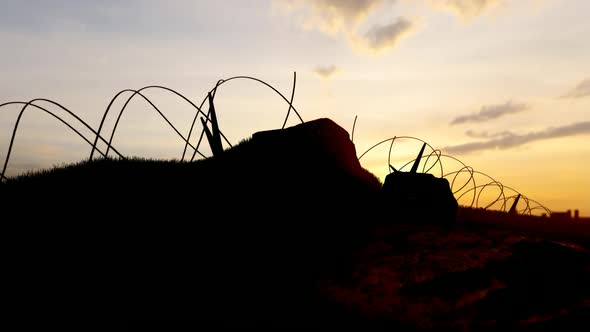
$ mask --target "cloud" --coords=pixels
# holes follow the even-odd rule
[[[429,11],[451,11],[459,17],[467,19],[474,18],[495,7],[513,0],[408,0],[404,1],[394,0],[274,0],[286,7],[289,14],[295,17],[304,28],[317,30],[329,35],[345,39],[355,50],[366,51],[370,53],[376,53],[394,48],[404,36],[417,28],[416,22]],[[397,10],[402,10],[412,8],[421,11],[416,17],[411,20],[403,17],[393,20],[387,17],[388,13],[393,13]],[[367,31],[365,27],[371,27]],[[374,21],[378,18],[379,22]]]
[[[381,51],[393,48],[398,43],[401,38],[413,29],[414,23],[403,17],[400,17],[390,23],[385,25],[374,25],[364,36],[365,42],[369,49],[376,51]]]
[[[356,28],[358,24],[365,20],[368,15],[385,2],[385,0],[282,0],[292,11],[303,12],[304,16],[302,23],[306,28],[316,28],[326,33],[335,34],[339,32],[347,32]]]
[[[561,97],[563,98],[580,98],[590,96],[590,78],[589,78],[587,79],[586,79],[580,83],[566,94]]]
[[[330,65],[326,66],[319,66],[314,69],[313,72],[320,76],[321,78],[328,79],[330,78],[338,72],[340,71],[340,69],[334,65]]]
[[[367,30],[362,30],[367,25],[371,26],[369,20],[370,16],[377,12],[387,12],[391,9],[385,4],[394,4],[398,0],[282,0],[293,14],[299,15],[300,22],[304,28],[317,30],[329,35],[341,37],[349,42],[350,46],[356,50],[375,53],[394,48],[404,36],[414,29],[416,25],[407,18],[399,17],[384,24],[374,24]]]
[[[487,10],[504,2],[504,0],[431,0],[432,4],[437,7],[444,8],[451,11],[457,15],[464,18],[472,18],[478,16]]]
[[[584,121],[561,127],[551,127],[541,131],[522,134],[509,133],[498,138],[485,141],[480,141],[446,147],[443,150],[448,153],[453,154],[465,154],[483,150],[498,149],[506,149],[516,147],[532,142],[541,140],[571,136],[585,134],[590,134],[590,121]]]
[[[468,136],[468,137],[473,138],[487,139],[500,137],[513,135],[513,133],[509,131],[501,131],[503,132],[495,133],[491,134],[486,131],[480,132],[476,132],[472,130],[469,130],[464,133]]]
[[[470,122],[483,122],[498,118],[510,114],[519,113],[523,111],[527,110],[531,107],[524,103],[516,103],[509,101],[503,104],[483,106],[479,112],[470,115],[460,116],[454,119],[450,124],[452,125],[465,123]]]

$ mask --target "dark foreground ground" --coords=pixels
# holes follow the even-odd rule
[[[191,222],[181,223],[140,221],[120,226],[105,217],[87,224],[80,218],[79,223],[44,220],[45,225],[24,221],[26,230],[7,232],[3,287],[10,314],[25,329],[36,328],[128,330],[141,331],[256,330],[283,331],[356,330],[360,331],[423,330],[477,331],[486,330],[513,330],[528,331],[547,330],[588,331],[590,327],[590,252],[584,240],[567,241],[529,232],[500,229],[484,225],[461,223],[451,228],[428,225],[397,224],[365,226],[344,223],[319,226],[313,225],[329,219],[309,220],[303,225],[285,217],[276,218],[276,224],[254,225],[223,221],[221,226],[200,227]]]
[[[399,327],[409,330],[525,330],[587,330],[590,326],[590,252],[584,247],[574,242],[551,240],[527,233],[475,225],[459,225],[451,230],[427,226],[392,225],[376,228],[372,239],[365,245],[354,251],[351,270],[344,274],[323,277],[318,282],[322,298],[331,305],[342,308],[348,314],[344,317],[355,317],[360,329]]]
[[[480,331],[485,330],[543,330],[590,331],[590,231],[583,225],[545,224],[532,220],[514,220],[500,214],[485,217],[479,211],[461,210],[455,226],[440,226],[437,212],[426,206],[404,210],[403,204],[394,205],[380,193],[381,182],[361,167],[347,133],[329,120],[319,120],[284,131],[262,133],[218,157],[194,163],[135,160],[99,160],[22,177],[0,185],[1,214],[3,230],[2,294],[7,324],[22,330],[69,330],[198,331],[257,330],[261,331],[404,330]]]

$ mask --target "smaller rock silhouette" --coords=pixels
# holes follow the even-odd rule
[[[400,172],[391,167],[394,172],[386,176],[382,190],[383,198],[387,207],[394,215],[402,218],[401,222],[437,224],[450,225],[455,222],[458,206],[458,204],[450,188],[448,180],[436,177],[431,174],[423,173],[417,173],[418,166],[422,157],[426,144],[424,144],[410,172]]]

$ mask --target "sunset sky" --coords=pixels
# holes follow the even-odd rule
[[[298,73],[294,105],[306,121],[328,116],[350,132],[354,118],[358,116],[354,140],[359,155],[376,142],[393,136],[410,135],[421,139],[556,211],[580,209],[582,215],[590,215],[590,0],[172,0],[166,1],[144,0],[1,0],[0,19],[0,103],[43,97],[62,103],[96,128],[111,98],[120,90],[155,84],[172,87],[199,104],[217,80],[243,74],[263,79],[290,97],[294,71]],[[50,116],[33,110],[24,115],[7,175],[85,158],[90,154],[88,145]],[[233,144],[259,130],[280,128],[288,106],[270,90],[254,82],[236,81],[222,87],[215,98],[221,127]],[[141,99],[135,99],[125,116],[113,143],[123,154],[159,158],[181,158],[183,142]],[[185,135],[188,131],[194,111],[168,94],[152,91],[145,93]],[[0,109],[0,161],[4,161],[11,132],[20,108],[13,106]],[[360,160],[364,166],[382,178],[389,171],[381,150]],[[293,116],[288,124],[298,123]]]

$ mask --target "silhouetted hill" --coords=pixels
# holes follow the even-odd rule
[[[18,262],[23,270],[16,275],[31,285],[26,293],[45,294],[44,299],[63,298],[69,301],[80,301],[91,307],[109,307],[134,322],[169,320],[217,320],[242,326],[250,320],[260,321],[262,311],[269,326],[293,320],[310,310],[314,276],[338,264],[356,244],[364,239],[367,206],[382,187],[379,180],[359,165],[354,146],[345,131],[329,119],[319,119],[284,130],[261,132],[216,157],[190,163],[186,162],[131,159],[124,160],[102,159],[52,169],[11,179],[0,188],[11,221],[36,225],[15,236],[19,245]],[[73,281],[66,277],[76,271],[87,271]],[[71,309],[70,305],[64,304],[63,311]]]
[[[420,207],[419,202],[404,210],[403,203],[392,204],[382,193],[379,180],[360,166],[347,132],[328,119],[321,119],[282,130],[260,132],[216,157],[190,163],[186,162],[134,159],[123,160],[103,159],[66,166],[18,177],[0,186],[7,252],[4,270],[8,315],[16,318],[24,330],[38,327],[83,330],[94,327],[111,330],[171,331],[198,330],[413,330],[524,330],[588,328],[590,309],[590,251],[570,242],[554,242],[552,227],[533,233],[535,220],[509,220],[507,215],[460,208],[458,224],[453,227],[437,227],[436,211],[422,212],[434,205]],[[492,217],[505,223],[490,227]],[[567,240],[567,233],[562,233],[560,240]]]
[[[350,195],[363,196],[368,193],[377,193],[381,187],[379,180],[369,172],[362,168],[356,157],[355,147],[348,137],[348,133],[329,119],[320,119],[282,130],[255,133],[252,139],[244,141],[217,157],[194,162],[184,162],[136,159],[124,160],[104,159],[81,163],[25,175],[11,180],[4,186],[7,190],[26,190],[28,196],[34,191],[65,192],[76,191],[84,197],[100,192],[99,201],[112,201],[111,197],[124,193],[127,201],[132,197],[126,195],[154,197],[167,200],[172,196],[177,200],[186,195],[180,192],[185,188],[189,190],[191,199],[201,198],[214,201],[218,198],[232,204],[256,196],[262,200],[283,195],[302,194],[296,201],[310,201],[308,197],[328,194],[345,197]],[[211,199],[214,193],[222,196]],[[53,195],[42,197],[48,200]]]

